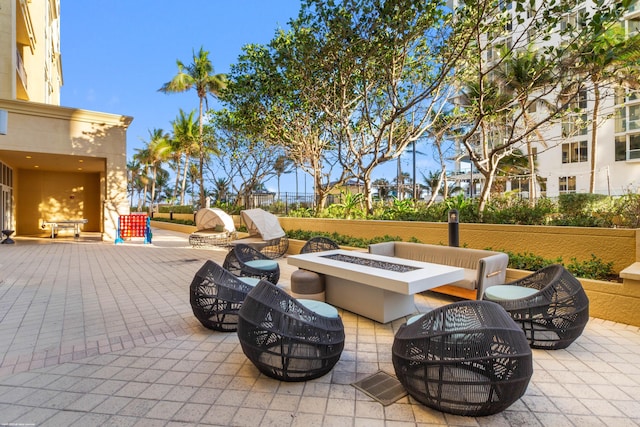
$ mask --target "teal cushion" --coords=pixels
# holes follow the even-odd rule
[[[297,301],[302,305],[308,309],[324,317],[334,318],[338,318],[338,312],[336,308],[326,303],[320,301],[305,299],[298,299]]]
[[[413,323],[419,319],[424,315],[424,313],[420,313],[420,314],[415,315],[408,319],[406,323],[408,325],[412,324]]]
[[[278,268],[278,264],[276,261],[270,260],[252,260],[245,263],[245,264],[250,267],[262,270],[275,270]]]
[[[491,301],[513,300],[528,297],[540,291],[536,289],[521,286],[507,285],[499,285],[495,286],[492,286],[486,289],[484,294],[484,298]]]
[[[252,277],[237,277],[246,284],[250,286],[255,287],[258,283],[260,280],[260,279]]]

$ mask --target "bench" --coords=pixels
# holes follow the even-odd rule
[[[459,267],[464,268],[464,279],[431,289],[433,291],[442,293],[466,299],[474,299],[481,300],[487,287],[505,283],[507,266],[509,260],[507,254],[493,251],[409,242],[383,242],[369,245],[369,252],[375,254]]]

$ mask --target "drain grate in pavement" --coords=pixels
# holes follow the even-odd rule
[[[352,384],[355,387],[385,406],[389,405],[408,394],[398,379],[391,375],[383,371],[378,371],[378,372]]]

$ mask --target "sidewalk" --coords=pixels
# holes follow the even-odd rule
[[[583,335],[566,350],[548,351],[534,350],[534,374],[525,396],[503,413],[483,418],[454,417],[425,407],[406,397],[385,407],[351,386],[353,382],[381,369],[392,374],[391,353],[392,339],[402,320],[383,325],[341,310],[347,341],[340,361],[329,375],[304,383],[282,383],[261,375],[243,354],[235,334],[211,331],[202,327],[192,314],[189,302],[189,285],[194,274],[207,259],[222,263],[226,249],[192,249],[186,235],[154,228],[152,245],[143,245],[142,240],[119,245],[80,239],[17,239],[15,245],[0,245],[0,426],[20,423],[43,426],[183,426],[187,425],[290,426],[388,426],[441,425],[482,426],[640,426],[640,328],[591,318]],[[422,312],[452,301],[426,292],[416,298],[416,310]],[[292,268],[284,258],[279,260],[282,273],[280,284],[287,289]]]

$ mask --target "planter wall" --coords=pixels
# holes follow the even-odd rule
[[[477,224],[459,224],[459,246],[480,249],[506,250],[515,253],[529,253],[551,259],[561,257],[566,264],[574,257],[579,261],[590,260],[592,254],[606,262],[612,261],[614,270],[619,272],[638,260],[638,248],[637,229],[617,229],[570,227]],[[358,238],[370,238],[387,235],[398,236],[405,241],[414,238],[423,243],[440,244],[448,244],[449,227],[447,223],[395,221],[348,220],[281,217],[280,222],[284,230],[295,230],[299,229],[332,233],[336,232]]]

